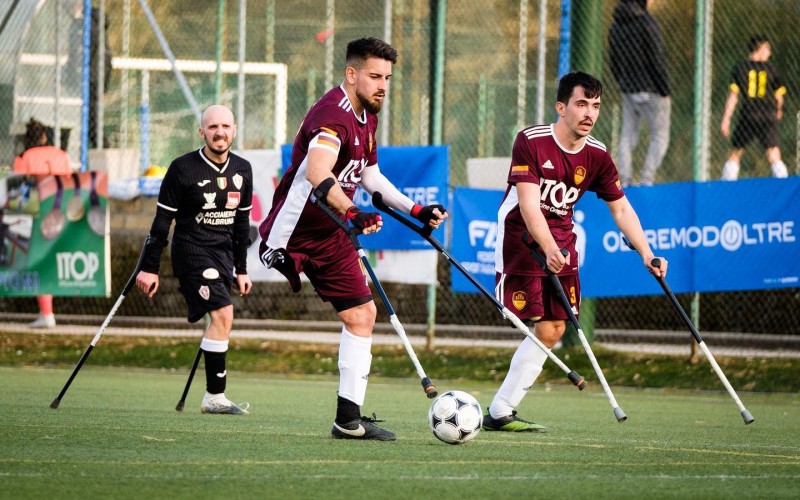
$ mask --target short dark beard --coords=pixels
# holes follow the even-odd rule
[[[376,115],[381,111],[382,107],[382,101],[372,102],[367,98],[357,93],[357,97],[361,105],[367,112],[371,114]]]
[[[214,149],[207,141],[206,146],[209,150],[210,151],[216,155],[221,156],[228,152],[229,151],[231,146],[230,145],[222,150]],[[213,136],[211,142],[215,142]]]
[[[230,149],[230,147],[225,148],[220,150],[212,148],[212,147],[207,145],[208,149],[213,153],[216,155],[221,156],[228,152]]]

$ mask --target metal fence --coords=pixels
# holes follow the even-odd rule
[[[469,158],[508,156],[515,133],[526,124],[553,121],[556,80],[564,60],[564,8],[572,3],[572,64],[599,73],[605,85],[602,114],[593,135],[617,151],[621,122],[621,96],[608,64],[608,34],[617,1],[497,0],[490,2],[403,0],[184,1],[95,0],[96,22],[82,18],[83,0],[0,0],[0,171],[7,170],[21,147],[25,123],[33,117],[62,132],[52,134],[54,142],[68,150],[75,166],[104,156],[96,151],[132,151],[136,159],[128,161],[136,172],[151,164],[166,165],[179,154],[197,146],[197,110],[217,101],[234,108],[240,129],[240,149],[274,148],[277,143],[290,142],[310,104],[341,79],[345,44],[355,37],[374,36],[390,40],[401,56],[394,68],[389,103],[381,114],[380,143],[398,145],[440,143],[450,145],[451,185],[468,185],[466,165]],[[731,144],[719,131],[732,65],[747,57],[747,41],[753,33],[765,33],[773,43],[772,61],[781,72],[788,91],[779,130],[783,156],[791,175],[798,172],[800,109],[795,75],[800,74],[800,41],[793,28],[800,15],[800,4],[794,0],[655,0],[650,10],[662,29],[672,89],[672,124],[666,157],[655,182],[688,181],[699,177],[718,178]],[[800,296],[797,288],[777,291],[706,294],[698,300],[702,329],[799,334],[800,326],[795,312]],[[300,297],[288,296],[280,285],[258,284],[254,296],[240,303],[238,316],[286,319],[336,319],[308,290]],[[660,297],[596,300],[597,328],[681,328]],[[482,296],[449,293],[449,268],[441,263],[435,315],[438,323],[501,325],[502,321]],[[135,260],[140,235],[112,227],[114,290],[119,290]],[[428,317],[425,286],[387,286],[405,323],[424,323]],[[165,286],[154,303],[133,298],[121,314],[182,316],[182,299]],[[58,298],[55,309],[102,315],[111,300]],[[742,160],[742,177],[771,175],[761,147],[752,145]],[[32,301],[0,299],[1,310],[33,311]],[[84,28],[93,26],[98,36],[107,25],[106,37],[95,36],[89,56],[84,59]],[[643,162],[648,132],[634,153],[635,166]],[[442,58],[437,58],[436,29],[444,32]],[[85,101],[90,114],[87,132],[80,117]],[[84,75],[81,62],[85,60],[98,69]],[[235,61],[255,64],[245,72]],[[698,26],[703,28],[709,39],[697,38]],[[113,58],[112,66],[105,66],[104,52]],[[182,71],[172,72],[171,58]],[[691,297],[681,297],[689,310]]]

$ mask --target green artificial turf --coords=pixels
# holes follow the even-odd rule
[[[800,402],[796,394],[739,394],[757,421],[745,427],[733,400],[724,392],[611,388],[629,420],[618,424],[598,383],[581,392],[570,386],[535,385],[520,407],[520,414],[549,426],[548,434],[511,434],[482,431],[475,440],[460,446],[443,445],[427,429],[426,415],[429,404],[415,378],[391,379],[373,375],[363,410],[386,420],[382,425],[398,433],[397,442],[361,442],[333,440],[329,433],[336,403],[336,376],[281,376],[230,370],[227,394],[235,401],[252,403],[250,416],[202,415],[198,411],[204,383],[202,371],[198,373],[183,413],[174,411],[189,370],[110,368],[87,365],[79,372],[57,411],[48,407],[69,376],[73,368],[0,367],[2,404],[0,408],[0,497],[19,499],[120,498],[319,498],[323,499],[470,498],[795,498],[800,488]],[[439,390],[458,389],[472,393],[485,407],[490,401],[497,383],[438,380]]]

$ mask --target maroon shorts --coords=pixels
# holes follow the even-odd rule
[[[511,275],[496,273],[496,279],[495,296],[513,313],[519,318],[523,320],[529,319],[535,321],[567,320],[568,316],[558,292],[546,276],[533,276]],[[578,275],[570,275],[558,277],[577,318],[580,304],[580,284]]]
[[[323,239],[292,241],[289,246],[289,252],[295,261],[298,272],[304,272],[322,300],[336,304],[347,303],[364,303],[366,298],[372,299],[372,294],[369,288],[365,270],[356,250],[345,233],[338,230]]]

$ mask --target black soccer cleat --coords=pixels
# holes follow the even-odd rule
[[[377,420],[374,413],[372,417],[367,417],[363,416],[358,420],[354,420],[346,424],[341,425],[334,422],[331,432],[332,437],[338,439],[354,439],[367,440],[390,441],[396,440],[395,433],[377,426],[373,423],[382,421]]]

